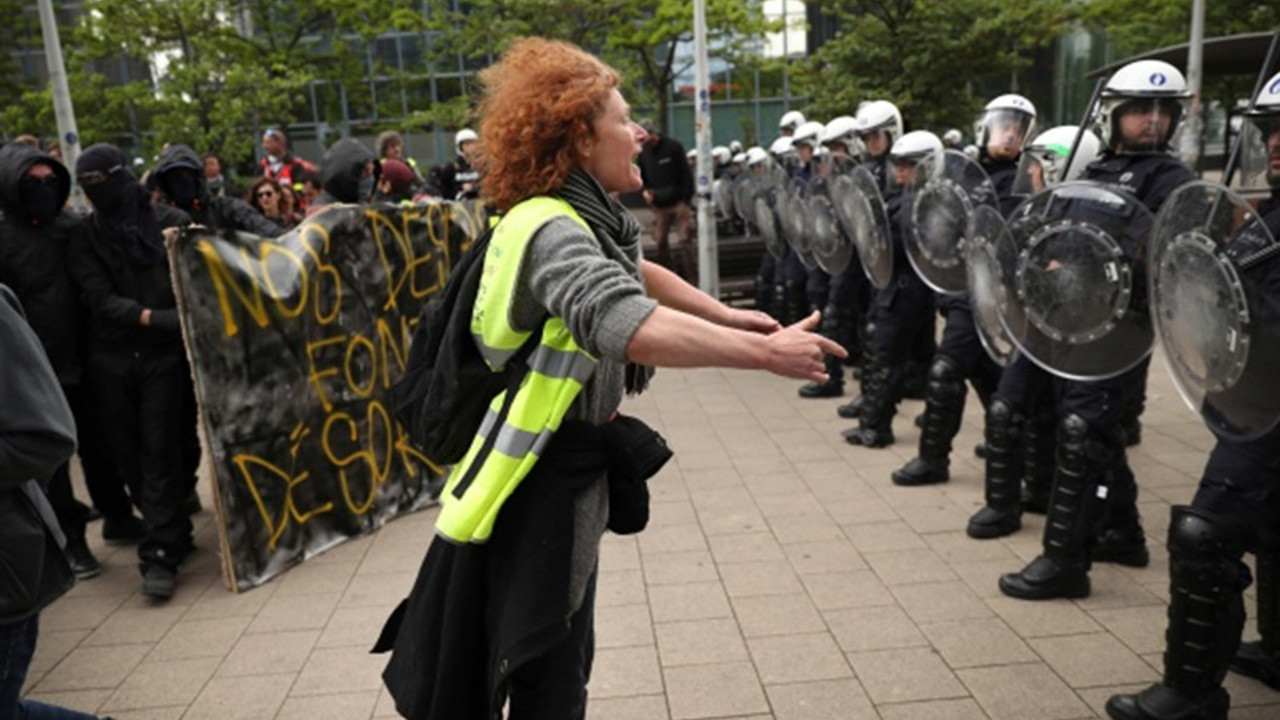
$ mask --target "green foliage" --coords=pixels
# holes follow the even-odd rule
[[[1105,32],[1119,58],[1163,47],[1187,42],[1191,20],[1192,2],[1188,0],[1094,0],[1083,6],[1082,18],[1089,28]],[[1280,28],[1280,3],[1254,0],[1206,0],[1205,5],[1205,38],[1269,30]]]
[[[899,106],[910,128],[965,126],[987,98],[976,96],[975,84],[988,77],[1005,78],[1028,66],[1030,51],[1048,45],[1064,31],[1077,3],[1073,0],[843,0],[823,0],[822,10],[839,15],[841,32],[818,49],[794,74],[799,92],[810,97],[810,112],[821,117],[852,113],[860,100],[889,99]]]

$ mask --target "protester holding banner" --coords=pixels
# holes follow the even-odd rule
[[[192,485],[184,475],[192,430],[188,428],[191,386],[162,232],[163,228],[189,225],[190,217],[170,207],[151,205],[149,195],[129,169],[124,153],[112,145],[100,144],[90,147],[77,159],[76,178],[95,208],[87,221],[90,231],[73,239],[69,256],[70,271],[93,318],[90,331],[88,369],[103,431],[108,434],[116,460],[148,527],[137,551],[144,579],[142,593],[165,600],[173,594],[178,566],[193,548],[192,525],[184,506]]]
[[[194,223],[215,230],[228,229],[248,232],[264,237],[276,237],[283,228],[237,197],[213,195],[205,179],[201,160],[191,148],[182,144],[172,144],[162,152],[151,177],[168,202],[188,215]]]
[[[696,290],[667,269],[641,259],[638,223],[611,194],[638,191],[643,183],[634,161],[645,137],[620,93],[618,73],[572,45],[539,39],[517,40],[498,63],[481,73],[484,200],[503,214],[489,246],[471,325],[480,353],[494,370],[503,368],[532,337],[521,383],[493,399],[501,409],[478,430],[467,456],[454,467],[443,494],[437,532],[411,596],[391,618],[382,638],[394,637],[395,652],[384,675],[399,712],[410,718],[501,717],[505,705],[511,720],[584,718],[593,650],[592,627],[599,541],[611,518],[607,476],[639,469],[626,460],[637,445],[613,440],[629,430],[652,442],[654,433],[633,419],[614,419],[624,392],[643,392],[653,365],[761,368],[796,379],[825,380],[823,353],[845,354],[838,345],[813,333],[818,314],[784,330],[762,313],[729,308]]]

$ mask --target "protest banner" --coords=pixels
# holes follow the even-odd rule
[[[353,537],[373,531],[397,515],[431,505],[443,482],[442,469],[413,447],[395,416],[391,390],[404,372],[411,336],[424,301],[443,287],[453,263],[484,227],[474,205],[429,201],[411,206],[333,206],[318,212],[289,233],[275,239],[195,228],[186,230],[170,247],[170,258],[212,472],[224,571],[233,591],[251,588]]]

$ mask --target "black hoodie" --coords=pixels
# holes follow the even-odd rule
[[[216,196],[209,191],[204,175],[202,159],[189,147],[180,143],[168,147],[161,155],[151,176],[155,184],[164,194],[169,203],[190,215],[194,223],[215,230],[227,229],[244,231],[264,237],[277,237],[284,229],[244,201],[234,197]],[[178,178],[181,170],[192,170],[191,187],[184,189],[180,188]]]
[[[335,203],[356,203],[369,200],[372,194],[372,185],[376,183],[378,164],[374,163],[375,157],[372,151],[357,140],[350,138],[345,138],[334,144],[325,154],[322,171],[322,180],[323,192],[309,204],[309,209]],[[364,169],[368,163],[373,163],[375,173],[371,178],[374,183],[366,183],[370,191],[362,195],[361,184]]]
[[[40,340],[61,385],[73,385],[80,381],[83,371],[84,336],[87,331],[87,317],[67,269],[67,251],[73,238],[86,232],[83,221],[66,212],[59,212],[52,220],[43,221],[27,216],[28,203],[21,191],[21,180],[32,165],[42,161],[53,169],[56,195],[52,200],[55,208],[63,208],[70,193],[70,175],[67,169],[50,156],[26,145],[14,143],[0,149],[0,210],[4,211],[0,224],[0,283],[11,288],[25,308],[28,321]]]

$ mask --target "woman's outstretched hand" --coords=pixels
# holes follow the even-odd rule
[[[841,345],[814,332],[820,321],[820,312],[814,311],[811,315],[800,321],[770,334],[765,340],[769,347],[769,354],[765,367],[771,372],[786,377],[823,383],[829,380],[823,356],[831,355],[844,359],[848,353]]]

